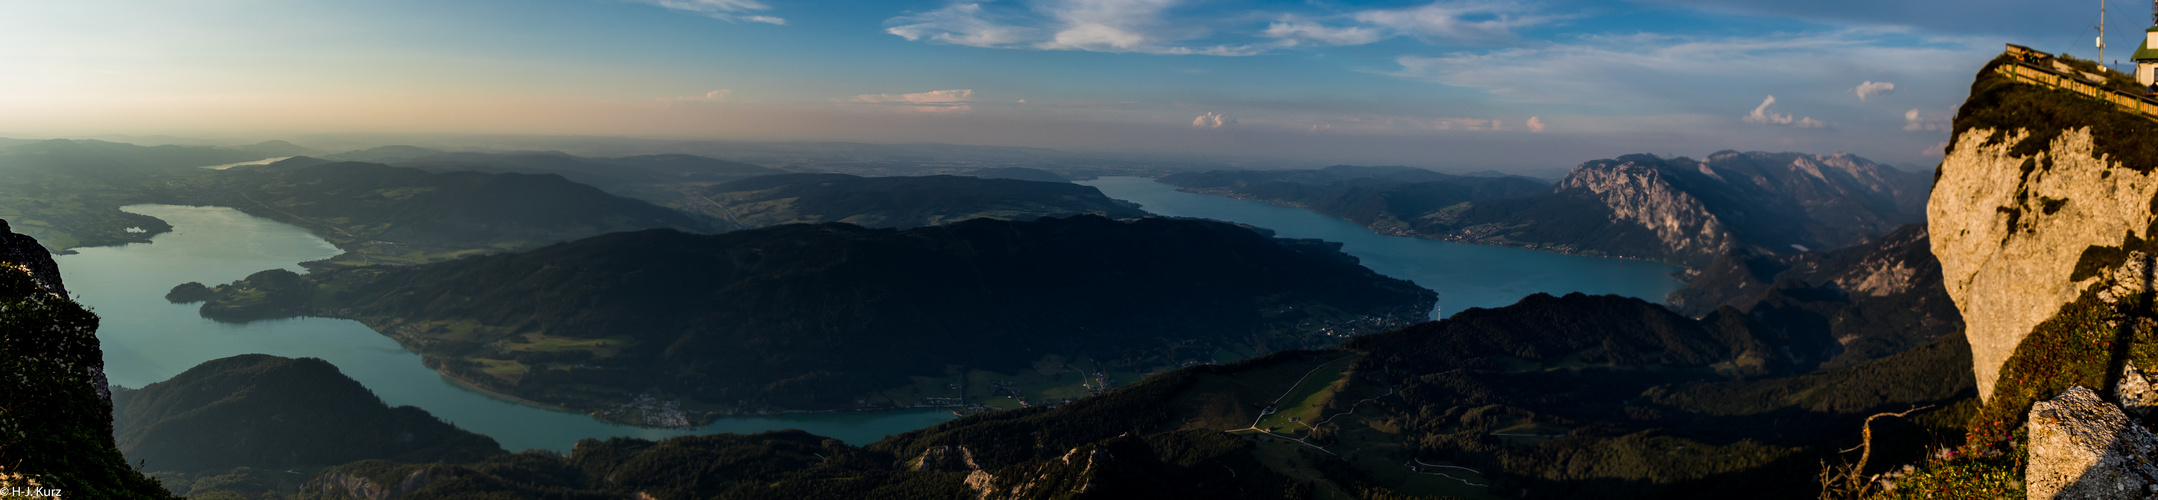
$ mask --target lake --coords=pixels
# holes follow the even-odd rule
[[[1657,262],[1579,256],[1495,246],[1455,243],[1423,238],[1383,236],[1356,224],[1302,209],[1246,200],[1176,191],[1176,187],[1141,177],[1106,177],[1078,183],[1098,188],[1109,197],[1139,203],[1144,210],[1158,215],[1222,220],[1266,228],[1288,238],[1316,238],[1344,244],[1341,250],[1360,259],[1364,266],[1384,275],[1412,281],[1441,295],[1435,318],[1470,308],[1507,306],[1530,294],[1541,292],[1559,295],[1571,292],[1624,295],[1663,304],[1666,295],[1683,285],[1670,275],[1681,268]]]
[[[567,451],[577,439],[621,436],[651,438],[724,432],[743,433],[795,428],[858,445],[952,419],[951,413],[937,410],[782,415],[768,418],[728,418],[699,429],[649,429],[609,424],[578,414],[523,405],[459,386],[423,366],[419,356],[355,321],[309,317],[226,325],[201,318],[195,305],[170,304],[162,296],[176,284],[192,281],[214,286],[276,267],[304,273],[297,263],[331,257],[340,251],[304,229],[222,207],[135,205],[122,210],[164,219],[175,229],[146,243],[78,249],[76,254],[57,256],[67,288],[102,317],[101,332],[108,377],[115,384],[136,388],[169,378],[204,361],[248,353],[326,359],[391,405],[414,405],[468,430],[489,435],[510,451],[537,448]],[[1535,292],[1627,295],[1657,302],[1681,285],[1669,276],[1677,267],[1651,262],[1574,256],[1501,247],[1378,235],[1358,225],[1305,210],[1237,199],[1180,192],[1147,178],[1108,177],[1082,183],[1161,215],[1217,219],[1268,228],[1283,237],[1323,239],[1343,243],[1343,249],[1376,272],[1413,282],[1441,293],[1439,317],[1468,308],[1504,306]]]
[[[488,435],[511,451],[537,448],[568,451],[578,439],[624,436],[656,439],[679,435],[798,429],[860,445],[896,433],[928,427],[955,418],[947,411],[935,410],[781,415],[767,418],[727,418],[698,429],[649,429],[603,423],[582,414],[550,410],[503,400],[456,385],[423,366],[420,357],[358,322],[343,319],[303,318],[254,322],[242,325],[218,323],[199,317],[196,306],[172,304],[162,298],[176,284],[192,281],[214,286],[276,267],[304,273],[297,263],[331,257],[340,251],[304,229],[222,207],[135,205],[122,210],[166,220],[175,230],[153,237],[150,243],[77,249],[77,254],[56,256],[67,289],[98,314],[107,374],[112,383],[137,388],[169,378],[204,361],[248,353],[325,359],[381,397],[388,404],[417,406],[464,429]]]

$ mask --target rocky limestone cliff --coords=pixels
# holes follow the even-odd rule
[[[2034,326],[2051,317],[2100,278],[2095,276],[2071,279],[2089,247],[2120,247],[2127,236],[2150,239],[2153,194],[2158,194],[2158,182],[2150,174],[2123,167],[2112,157],[2094,154],[2093,136],[2088,128],[2065,130],[2037,153],[2019,155],[2015,149],[2029,134],[2023,130],[2006,133],[2006,140],[1990,141],[1996,130],[1979,128],[1959,133],[1943,163],[1927,210],[1932,248],[1941,263],[1944,283],[1966,322],[1981,398],[1992,398],[1999,369]]]
[[[11,232],[11,228],[4,220],[0,220],[0,263],[25,270],[42,287],[53,293],[64,297],[68,295],[62,282],[58,267],[48,251],[35,240],[27,236]]]
[[[1778,253],[1839,248],[1885,234],[1901,225],[1919,221],[1928,183],[1922,175],[1903,172],[1849,154],[1813,155],[1809,154],[1723,151],[1701,160],[1638,155],[1586,162],[1553,187],[1552,195],[1590,201],[1608,210],[1611,223],[1642,228],[1652,234],[1665,260],[1699,267],[1738,248],[1751,247]]]
[[[1556,185],[1554,191],[1561,194],[1574,194],[1591,198],[1610,208],[1612,222],[1638,225],[1652,232],[1669,253],[1676,254],[1713,254],[1725,251],[1733,244],[1730,233],[1714,214],[1710,213],[1696,197],[1673,186],[1656,166],[1622,159],[1584,163]]]

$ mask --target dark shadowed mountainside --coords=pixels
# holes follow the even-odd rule
[[[678,210],[717,217],[721,215],[709,202],[698,197],[700,191],[717,183],[754,176],[780,174],[788,171],[751,164],[685,154],[651,154],[607,158],[578,156],[554,151],[529,151],[494,153],[451,152],[407,146],[386,146],[329,155],[331,159],[388,164],[442,173],[459,171],[556,175],[574,182],[593,186],[610,193],[642,200]]]
[[[670,228],[703,232],[713,230],[708,220],[641,201],[621,197],[553,175],[537,174],[462,172],[433,173],[416,169],[353,162],[330,162],[303,156],[268,165],[235,167],[212,175],[198,175],[166,190],[170,198],[195,204],[230,206],[248,213],[306,227],[349,252],[335,260],[350,263],[414,263],[488,252],[515,251],[606,233],[651,228]]]
[[[119,448],[132,460],[147,462],[146,470],[193,472],[225,471],[235,467],[280,468],[309,465],[332,465],[373,458],[415,462],[466,462],[503,452],[491,438],[463,431],[413,406],[389,407],[367,389],[323,360],[251,354],[208,361],[165,381],[115,394],[114,431]]]
[[[39,488],[57,489],[60,496],[86,498],[171,498],[158,482],[137,471],[122,454],[113,439],[112,404],[103,370],[102,350],[95,334],[100,318],[65,294],[56,265],[46,250],[32,238],[12,232],[5,221],[0,221],[0,374],[7,382],[0,385],[0,448],[0,488],[35,494]]]
[[[1778,255],[1738,248],[1698,272],[1683,289],[1673,292],[1667,300],[1675,310],[1687,315],[1704,315],[1724,305],[1750,311],[1757,317],[1780,324],[1788,331],[1835,339],[1835,345],[1825,346],[1830,365],[1853,363],[1904,351],[1960,331],[1964,324],[1942,282],[1940,262],[1933,256],[1925,225],[1912,224],[1868,242],[1839,250]]]
[[[718,498],[1211,498],[1270,499],[1351,498],[1529,498],[1534,499],[1727,498],[1736,490],[1751,498],[1815,498],[1820,464],[1844,460],[1866,415],[1929,404],[1948,408],[1875,424],[1875,459],[1913,457],[1932,442],[1928,433],[1958,426],[1972,408],[1968,350],[1956,335],[1884,358],[1805,374],[1786,363],[1745,375],[1730,371],[1749,357],[1780,350],[1774,328],[1729,308],[1706,320],[1691,320],[1635,298],[1537,295],[1510,307],[1466,310],[1449,319],[1352,339],[1338,349],[1287,351],[1224,365],[1191,366],[1055,408],[1038,407],[978,414],[856,447],[797,433],[583,441],[566,457],[526,452],[466,465],[365,462],[330,468],[310,480],[310,491],[356,490],[367,485],[416,484],[410,499],[492,494],[622,497],[642,492]]]
[[[1304,208],[1393,234],[1411,225],[1417,216],[1469,201],[1527,196],[1547,191],[1550,183],[1523,177],[1488,177],[1451,175],[1411,167],[1367,167],[1342,165],[1315,170],[1254,171],[1219,171],[1174,174],[1160,178],[1159,182],[1174,185],[1186,191],[1235,197]]]
[[[1243,227],[1210,221],[1149,218],[1127,222],[1081,216],[1023,222],[982,219],[902,231],[841,224],[787,225],[708,236],[658,230],[611,234],[516,254],[483,256],[418,266],[360,268],[308,274],[316,314],[357,318],[425,356],[430,366],[493,391],[595,411],[647,392],[699,402],[693,410],[813,409],[879,407],[913,403],[878,391],[912,383],[909,376],[937,377],[977,369],[1009,374],[1031,370],[1046,359],[1094,359],[1089,371],[1125,371],[1202,362],[1218,350],[1330,345],[1344,335],[1385,329],[1426,318],[1437,296],[1411,283],[1378,275],[1324,241],[1275,239]],[[206,311],[228,305],[221,294],[204,305]]]
[[[965,172],[963,175],[988,179],[1011,179],[1044,182],[1069,182],[1069,179],[1055,173],[1044,170],[1020,167],[1001,167],[997,168],[987,168]]]
[[[1108,198],[1094,187],[1069,183],[959,176],[864,177],[842,174],[785,174],[744,179],[716,185],[706,192],[707,198],[725,206],[725,214],[741,225],[756,227],[790,223],[844,222],[869,227],[905,228],[943,224],[977,218],[1020,220],[1088,214],[1120,219],[1142,217],[1148,214],[1133,205]]]

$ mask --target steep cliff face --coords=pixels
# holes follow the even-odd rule
[[[1554,187],[1554,194],[1592,200],[1609,210],[1611,223],[1636,226],[1652,233],[1673,261],[1706,263],[1733,248],[1749,246],[1779,253],[1838,248],[1887,233],[1902,224],[1919,220],[1915,200],[1922,200],[1926,184],[1922,176],[1898,171],[1849,154],[1815,155],[1809,154],[1723,151],[1701,160],[1635,155],[1584,163]]]
[[[170,494],[129,466],[113,443],[110,398],[102,371],[102,353],[95,335],[98,317],[63,294],[59,274],[48,254],[31,238],[8,231],[0,221],[0,381],[0,399],[6,407],[0,411],[0,488],[31,492],[39,487],[65,498],[165,498]]]
[[[23,270],[41,287],[52,293],[65,297],[67,293],[62,282],[57,265],[47,250],[30,237],[12,232],[10,227],[4,220],[0,220],[0,263]]]
[[[2123,167],[2114,157],[2096,152],[2090,128],[2064,130],[2034,153],[2017,150],[2032,134],[2023,130],[2005,132],[2005,140],[1994,140],[1997,130],[1978,128],[1958,133],[1951,153],[1946,157],[1928,209],[1933,251],[1941,262],[1945,285],[1967,321],[1980,395],[1991,398],[1999,369],[2033,327],[2053,316],[2097,280],[2097,276],[2076,276],[2079,264],[2096,265],[2083,259],[2090,247],[2122,247],[2125,240],[2151,237],[2153,195],[2158,193],[2158,182],[2149,173]]]
[[[1609,209],[1612,222],[1637,225],[1653,233],[1667,252],[1683,255],[1713,254],[1725,251],[1733,244],[1730,232],[1696,197],[1679,189],[1665,177],[1662,160],[1642,155],[1634,155],[1614,160],[1602,160],[1583,164],[1554,187],[1556,193],[1576,195],[1595,200]]]

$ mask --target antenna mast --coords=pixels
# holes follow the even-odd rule
[[[2101,14],[2097,28],[2098,30],[2098,36],[2096,40],[2096,44],[2098,52],[2098,63],[2103,67],[2110,68],[2104,57],[2104,50],[2105,46],[2104,39],[2104,30],[2106,11],[2106,0],[2100,0],[2101,4]]]

